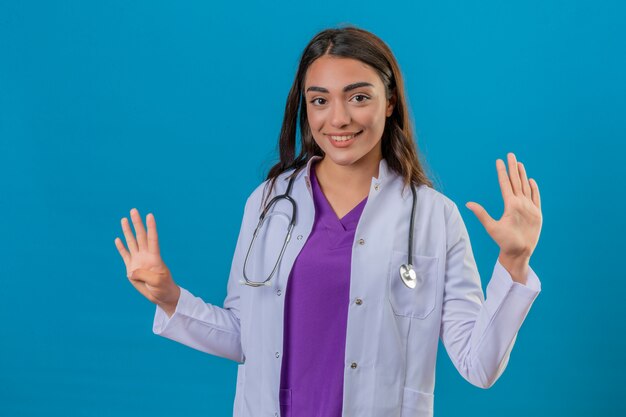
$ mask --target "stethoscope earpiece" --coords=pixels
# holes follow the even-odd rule
[[[400,266],[400,276],[402,281],[408,288],[413,289],[416,287],[417,281],[417,276],[415,270],[411,264],[404,264]]]

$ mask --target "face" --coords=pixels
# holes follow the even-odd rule
[[[381,141],[386,119],[393,111],[393,103],[386,99],[384,86],[377,72],[370,66],[356,59],[331,57],[327,54],[315,60],[309,67],[305,79],[305,93],[308,122],[315,142],[325,153],[324,161],[343,166],[365,164],[378,164],[382,156]]]

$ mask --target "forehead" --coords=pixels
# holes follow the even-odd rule
[[[376,71],[372,67],[365,63],[356,59],[351,58],[335,57],[329,55],[325,55],[312,62],[308,69],[305,78],[305,92],[308,87],[313,86],[323,87],[329,89],[340,89],[349,84],[362,81],[373,83],[376,88],[382,88],[382,82]]]

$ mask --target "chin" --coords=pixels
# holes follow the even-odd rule
[[[358,156],[348,155],[338,156],[340,155],[334,155],[331,153],[326,153],[325,156],[329,159],[335,164],[341,166],[349,166],[353,165],[362,159],[365,155]]]

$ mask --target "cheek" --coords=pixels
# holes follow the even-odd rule
[[[323,124],[323,120],[322,113],[319,111],[314,111],[316,110],[311,111],[307,108],[307,120],[313,134],[315,134],[322,128]]]
[[[315,142],[323,149],[325,144],[323,140],[324,138],[320,131],[324,125],[324,119],[321,115],[321,112],[317,111],[312,111],[314,112],[307,111],[307,119],[311,133]]]
[[[375,111],[367,109],[370,111],[364,111],[358,115],[358,122],[363,126],[373,130],[383,130],[386,118],[384,112],[380,111],[380,108]]]

